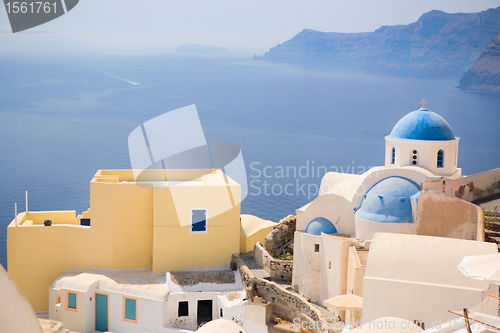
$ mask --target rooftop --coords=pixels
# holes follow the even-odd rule
[[[161,169],[133,170],[129,169],[127,170],[98,170],[91,181],[99,183],[115,183],[123,184],[132,183],[142,185],[150,185],[148,184],[171,186],[215,186],[238,185],[236,182],[226,175],[221,170],[209,169],[171,169],[173,170]]]
[[[168,272],[166,273],[167,286],[170,292],[174,293],[195,292],[224,292],[239,291],[243,290],[242,280],[238,272],[229,270],[214,270],[210,271],[190,271]]]
[[[61,275],[54,283],[51,287],[61,289],[70,289],[78,291],[85,292],[95,283],[98,282],[98,289],[104,291],[112,291],[124,293],[135,296],[159,300],[164,300],[169,292],[165,274],[153,274],[150,269],[130,270],[115,270],[94,269],[87,271],[69,271]]]

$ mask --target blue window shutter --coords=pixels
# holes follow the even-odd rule
[[[137,310],[136,312],[137,303],[136,299],[126,298],[125,299],[125,318],[131,320],[135,321],[137,320],[136,316]]]
[[[68,308],[75,309],[77,308],[76,299],[76,293],[69,292],[68,295],[68,301],[67,299],[68,304]]]
[[[206,210],[201,209],[199,210],[192,210],[191,223],[191,231],[196,232],[203,232],[207,230],[206,227],[207,218],[206,215]]]

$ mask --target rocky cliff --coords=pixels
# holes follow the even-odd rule
[[[418,21],[408,25],[384,26],[373,32],[363,33],[345,33],[323,32],[305,29],[290,40],[276,46],[262,56],[255,56],[254,59],[285,62],[326,63],[338,65],[387,68],[409,68],[433,70],[449,70],[465,72],[470,68],[490,41],[500,30],[500,7],[477,13],[459,13],[451,14],[435,10],[423,14]]]
[[[474,66],[461,77],[459,88],[465,90],[485,92],[491,92],[500,93],[500,32],[491,41],[491,42],[481,54]]]

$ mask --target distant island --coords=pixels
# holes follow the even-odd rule
[[[177,46],[176,51],[176,52],[181,53],[228,53],[229,51],[225,48],[216,46],[197,44],[182,44]]]
[[[291,39],[272,48],[262,56],[256,56],[252,59],[281,62],[304,63],[317,63],[361,67],[438,70],[457,71],[464,72],[471,68],[483,50],[487,47],[491,40],[500,30],[500,7],[477,13],[459,13],[451,14],[436,10],[424,14],[415,22],[408,25],[384,26],[372,32],[360,33],[345,33],[323,32],[305,29]]]
[[[491,41],[487,48],[483,51],[474,66],[461,77],[459,88],[464,90],[482,92],[491,92],[500,93],[500,33],[498,33]]]

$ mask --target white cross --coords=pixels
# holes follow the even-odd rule
[[[424,99],[426,98],[423,98],[420,102],[421,105],[422,103],[422,109],[426,109],[425,106],[425,104],[429,103]]]

